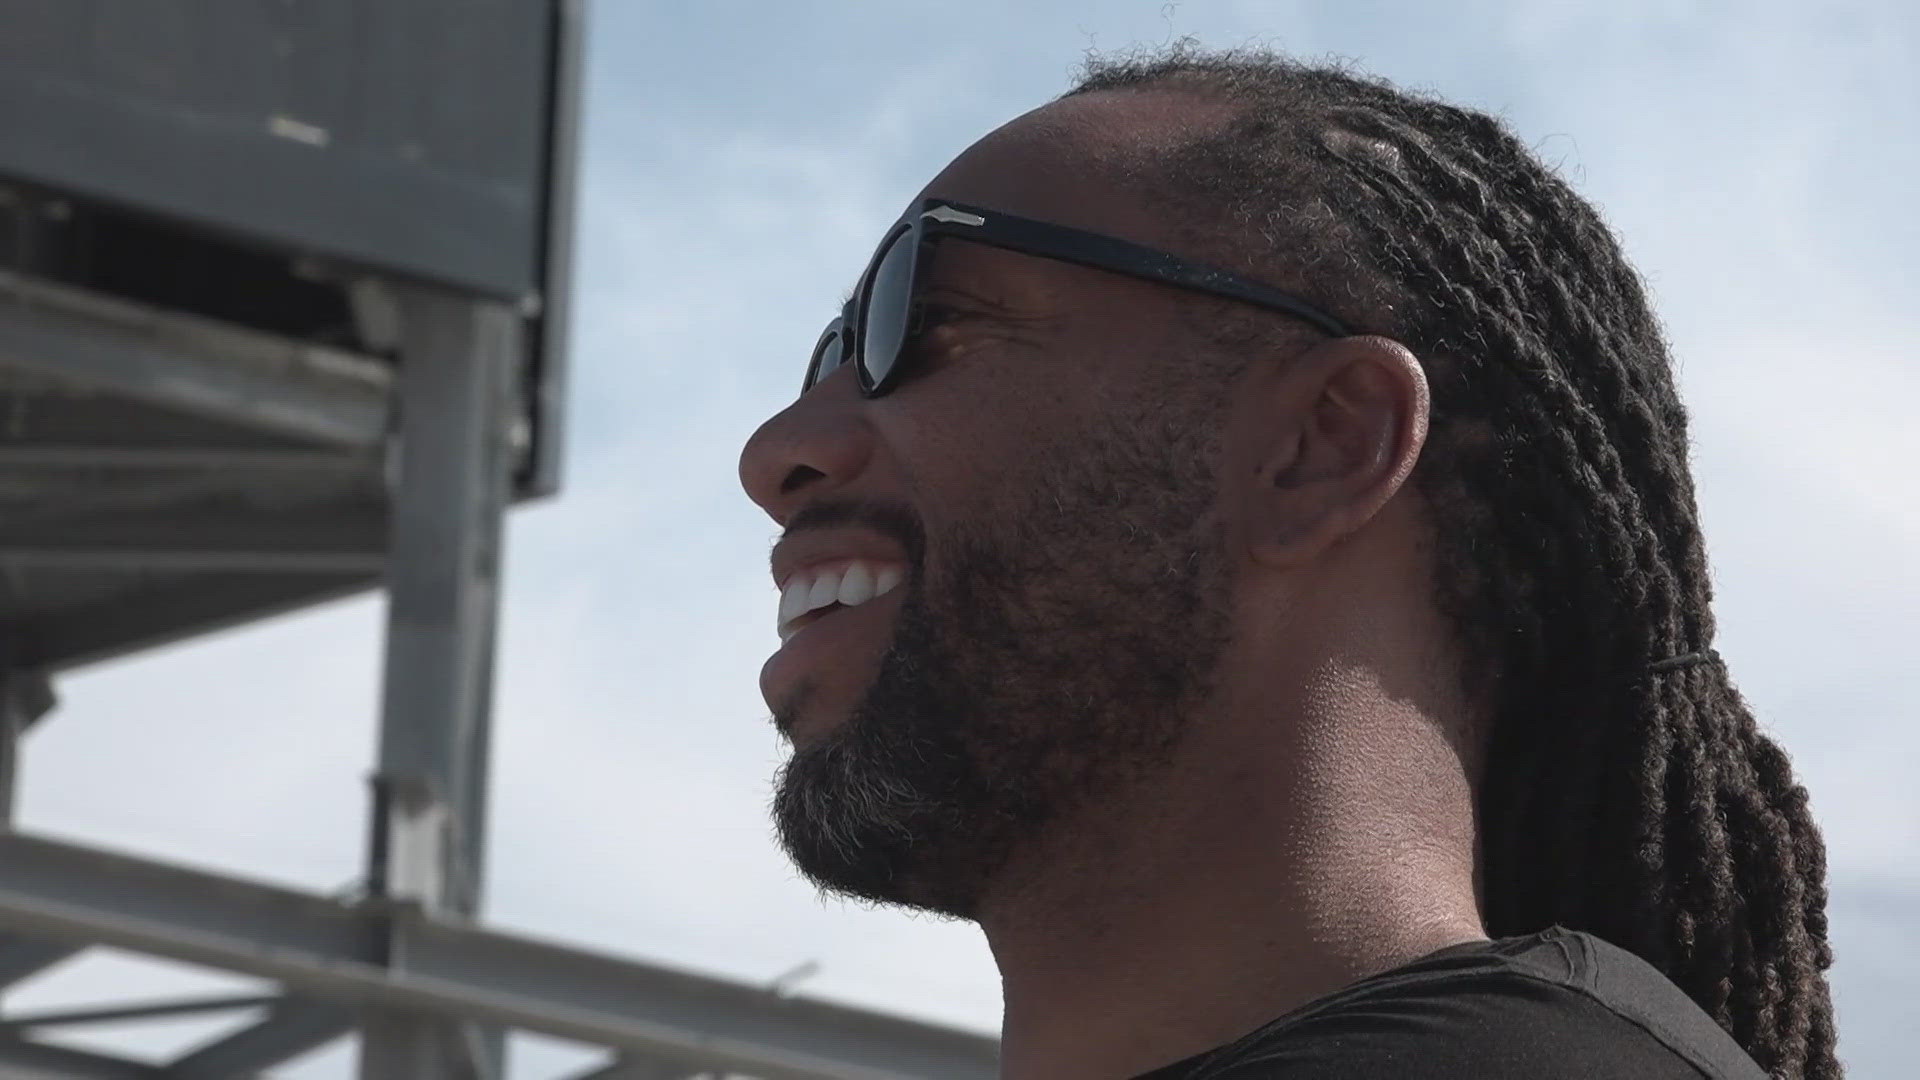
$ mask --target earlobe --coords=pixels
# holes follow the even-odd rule
[[[1295,566],[1313,561],[1327,548],[1366,526],[1406,483],[1423,446],[1431,404],[1424,368],[1402,344],[1381,337],[1352,337],[1327,342],[1257,377],[1235,415],[1235,425],[1243,425],[1230,446],[1251,458],[1249,470],[1234,469],[1230,475],[1249,479],[1234,501],[1250,555],[1263,563]]]

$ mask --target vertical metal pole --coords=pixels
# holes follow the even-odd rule
[[[55,706],[56,698],[49,679],[42,672],[12,667],[0,657],[0,832],[12,831],[16,810],[21,738],[30,727]],[[77,950],[72,946],[5,934],[0,936],[0,1002],[11,985],[71,956]]]
[[[0,831],[12,829],[16,809],[18,768],[21,738],[31,725],[52,709],[56,700],[50,682],[41,671],[11,667],[0,661]]]
[[[391,910],[388,963],[405,967],[410,916],[477,916],[480,900],[492,669],[502,536],[512,464],[508,446],[522,347],[522,322],[510,308],[408,286],[400,294],[403,323],[399,380],[399,470],[392,504],[387,632],[378,773],[374,779],[374,828],[368,878],[370,896]],[[504,1031],[398,1012],[371,1016],[362,1034],[360,1080],[497,1080],[502,1074]]]
[[[13,673],[0,667],[0,830],[12,830],[16,806],[16,791],[20,738],[26,726],[22,711],[17,705],[12,685]]]
[[[13,684],[15,673],[0,665],[0,831],[11,831],[15,818],[20,737],[25,729],[24,711],[17,702]],[[5,986],[0,984],[0,995],[4,994]]]

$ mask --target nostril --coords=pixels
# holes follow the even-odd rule
[[[782,483],[780,494],[785,495],[790,494],[803,484],[811,482],[815,479],[825,479],[825,474],[811,466],[803,465],[797,465],[789,472]]]

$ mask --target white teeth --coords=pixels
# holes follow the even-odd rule
[[[806,614],[806,597],[813,590],[807,582],[800,580],[801,575],[793,575],[796,580],[789,580],[785,589],[780,595],[780,625],[784,626]]]
[[[783,642],[796,633],[795,622],[812,611],[837,603],[850,607],[865,603],[889,592],[905,579],[905,568],[897,565],[873,564],[855,561],[843,563],[816,574],[799,573],[792,576],[782,592],[776,627]]]
[[[848,568],[838,587],[837,598],[838,602],[847,606],[856,606],[874,597],[875,583],[873,572],[864,564],[856,563]]]
[[[808,610],[816,609],[837,602],[843,571],[830,571],[820,575],[815,581],[811,589],[808,600]]]

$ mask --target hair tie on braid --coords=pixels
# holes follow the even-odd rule
[[[1654,662],[1648,666],[1650,672],[1659,673],[1686,668],[1701,664],[1721,664],[1722,660],[1716,650],[1710,649],[1683,654]]]

